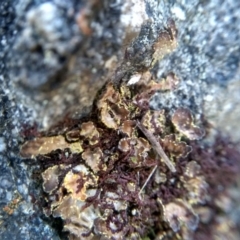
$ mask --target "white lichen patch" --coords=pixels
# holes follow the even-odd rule
[[[141,74],[136,74],[132,76],[128,82],[127,85],[132,85],[137,83],[141,78]]]
[[[0,137],[0,152],[2,152],[6,150],[6,145],[5,141],[3,137]]]
[[[145,11],[145,2],[141,0],[137,0],[133,1],[129,0],[131,1],[125,1],[125,2],[122,7],[122,14],[120,19],[121,23],[127,27],[138,28],[139,30],[143,22],[147,19],[147,15]]]

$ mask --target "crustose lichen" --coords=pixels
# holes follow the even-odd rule
[[[62,218],[64,225],[64,230],[69,232],[70,239],[197,239],[197,228],[213,221],[217,210],[213,210],[214,198],[220,193],[212,191],[214,185],[209,178],[206,162],[202,157],[209,158],[209,163],[214,164],[214,153],[209,153],[196,143],[204,136],[204,131],[195,125],[190,110],[182,107],[175,110],[173,114],[165,109],[152,111],[149,106],[149,99],[157,90],[172,91],[177,87],[179,80],[172,72],[165,79],[158,83],[153,78],[149,70],[157,59],[162,57],[176,47],[176,29],[173,21],[170,21],[168,26],[157,34],[153,31],[150,21],[143,27],[137,40],[127,48],[124,61],[118,69],[113,77],[98,94],[94,102],[91,114],[86,118],[69,127],[64,133],[59,134],[45,135],[26,142],[21,149],[21,157],[34,157],[44,163],[44,170],[42,174],[43,184],[43,189],[47,194],[47,206],[44,210],[46,214]],[[143,37],[148,37],[148,45],[140,49],[139,44]],[[210,210],[211,216],[203,220],[202,214],[205,210],[205,216]],[[218,175],[222,170],[216,168],[213,176]],[[225,152],[218,152],[219,156],[224,157]],[[228,170],[233,174],[233,169],[229,166]]]

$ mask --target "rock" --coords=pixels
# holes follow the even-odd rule
[[[77,119],[88,112],[97,91],[111,75],[124,54],[124,50],[139,32],[142,20],[150,20],[158,25],[165,26],[169,17],[175,19],[178,32],[178,47],[172,54],[167,56],[153,68],[153,72],[159,80],[170,72],[174,72],[180,80],[180,85],[176,91],[157,94],[152,99],[152,107],[156,109],[164,107],[174,112],[180,106],[190,109],[199,121],[203,112],[213,126],[230,135],[238,142],[240,138],[239,127],[239,61],[240,17],[238,11],[240,5],[238,1],[228,0],[223,2],[219,0],[206,2],[198,1],[175,1],[167,3],[151,0],[127,1],[77,1],[51,0],[47,2],[42,0],[16,0],[12,1],[2,0],[0,4],[0,181],[0,234],[3,239],[59,239],[59,234],[52,225],[51,221],[45,219],[39,205],[43,196],[38,181],[38,163],[22,160],[19,156],[19,149],[23,142],[21,135],[22,130],[30,132],[29,136],[33,137],[37,132],[33,127],[31,131],[25,126],[38,125],[38,130],[47,128],[70,111],[73,118]],[[239,193],[235,189],[231,190],[235,203],[234,209],[239,209],[238,205]],[[239,226],[239,210],[229,214]],[[136,22],[136,16],[141,16],[140,20]]]

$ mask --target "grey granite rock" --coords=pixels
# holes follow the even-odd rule
[[[11,77],[25,85],[32,88],[40,86],[44,84],[52,78],[63,67],[66,60],[76,47],[82,38],[74,18],[74,5],[72,1],[59,1],[36,3],[32,2],[20,1],[15,6],[16,17],[15,22],[19,30],[17,39],[14,41],[13,50],[9,58],[9,66],[11,69]],[[13,59],[12,56],[16,56]]]
[[[153,71],[159,79],[169,71],[174,71],[181,80],[180,88],[173,93],[166,93],[164,97],[157,95],[152,99],[152,104],[155,109],[164,106],[173,109],[181,105],[187,106],[199,116],[203,112],[214,126],[231,135],[236,141],[240,140],[239,124],[240,80],[240,47],[239,43],[240,35],[240,2],[232,0],[190,1],[179,0],[167,1],[148,0],[144,1],[117,1],[104,0],[99,6],[87,1],[73,0],[69,1],[59,0],[48,1],[34,0],[16,0],[12,1],[2,0],[0,4],[0,233],[1,239],[60,239],[56,229],[52,227],[51,221],[44,218],[39,205],[41,198],[41,188],[33,179],[34,173],[32,163],[21,160],[18,154],[20,146],[22,142],[21,133],[24,124],[33,125],[36,121],[40,128],[47,128],[72,107],[78,117],[82,114],[84,107],[89,107],[96,91],[100,88],[122,57],[126,46],[138,33],[143,22],[149,18],[154,22],[160,25],[165,25],[169,17],[174,18],[179,32],[179,46],[174,53],[166,57],[156,65]],[[18,203],[10,214],[12,204],[15,199],[20,199]],[[239,221],[239,210],[233,214],[234,219]],[[45,90],[39,89],[42,85],[47,86]],[[233,195],[237,198],[236,190]],[[79,21],[79,13],[82,17]]]

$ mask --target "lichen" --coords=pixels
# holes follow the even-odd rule
[[[138,38],[127,48],[124,61],[119,67],[114,75],[99,92],[96,97],[90,114],[72,125],[64,126],[63,130],[59,131],[59,126],[27,142],[22,146],[21,153],[22,157],[35,157],[42,165],[43,190],[47,193],[45,212],[54,217],[60,217],[63,221],[64,226],[63,230],[69,232],[69,239],[199,239],[199,232],[205,225],[218,223],[221,210],[216,200],[225,193],[227,186],[233,181],[236,170],[236,155],[232,154],[226,155],[229,143],[216,141],[217,147],[204,145],[202,139],[205,133],[204,126],[196,126],[191,111],[183,107],[169,111],[168,109],[152,110],[149,105],[150,98],[157,91],[174,91],[179,83],[180,79],[171,72],[161,82],[156,82],[150,70],[156,60],[177,47],[176,38],[177,31],[172,20],[168,26],[158,32],[155,37],[151,30],[153,26],[150,21],[144,26]],[[138,43],[144,36],[149,38],[149,45],[140,49]],[[207,238],[214,239],[216,227]],[[220,177],[224,172],[229,181]]]

